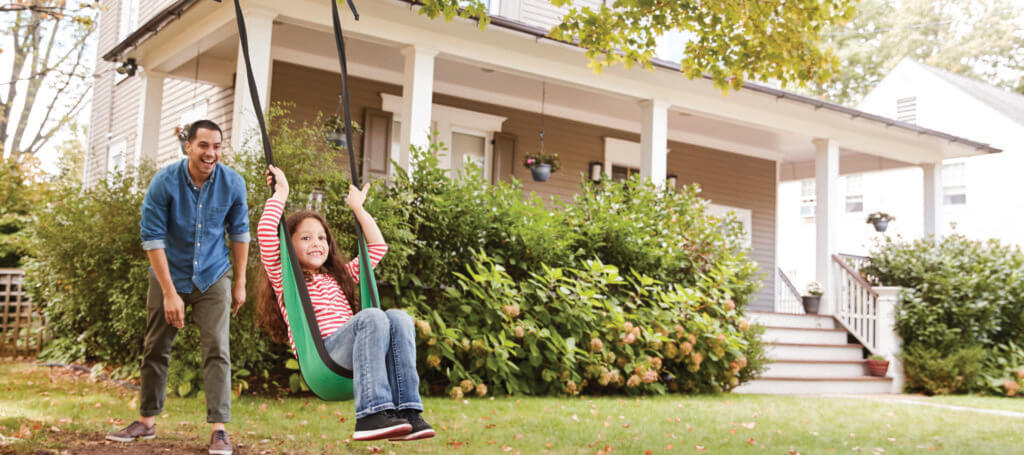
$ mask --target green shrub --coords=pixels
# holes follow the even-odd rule
[[[909,362],[904,365],[907,376],[917,378],[913,382],[908,380],[908,388],[933,393],[949,393],[970,390],[1004,394],[1002,381],[1009,378],[1015,365],[1001,365],[996,359],[1010,353],[1024,331],[1024,257],[1019,248],[1004,245],[994,240],[984,242],[970,240],[960,234],[939,239],[929,238],[906,242],[889,239],[879,245],[864,270],[865,274],[881,284],[904,287],[897,313],[896,330],[903,340]],[[984,371],[962,381],[953,379],[982,367],[973,365],[975,348],[982,350],[982,355],[988,359]],[[916,358],[945,359],[936,366]]]
[[[994,395],[1021,396],[1021,391],[1024,386],[1024,346],[1018,343],[1011,342],[1006,344],[998,344],[987,351],[983,361],[981,373],[977,376],[973,390]]]
[[[501,263],[480,253],[463,274],[457,273],[458,283],[436,301],[417,299],[409,309],[417,319],[420,370],[425,389],[432,392],[468,393],[467,383],[488,388],[494,393],[558,394],[599,393],[663,393],[667,391],[716,392],[729,390],[763,370],[765,354],[755,333],[735,308],[729,309],[696,289],[663,283],[642,275],[621,276],[616,267],[589,260],[576,268],[551,268],[544,266],[525,280],[513,280]]]
[[[963,393],[971,391],[979,377],[982,369],[982,360],[986,353],[980,345],[956,350],[952,352],[941,351],[935,348],[916,346],[909,346],[904,349],[900,356],[905,369],[906,387],[909,391],[921,392],[929,395]]]

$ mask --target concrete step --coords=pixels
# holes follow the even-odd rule
[[[754,312],[748,313],[752,322],[765,326],[778,327],[803,328],[812,328],[833,329],[839,327],[832,316],[791,314],[768,312]]]
[[[810,328],[800,328],[768,326],[765,333],[762,338],[764,342],[791,343],[832,344],[847,344],[847,330],[839,328],[830,329]]]
[[[764,378],[758,379],[734,389],[732,393],[788,395],[844,394],[853,395],[876,394],[887,394],[892,393],[892,380],[888,378],[882,378],[866,376],[843,378],[810,378],[790,377]]]
[[[765,343],[767,354],[770,359],[824,360],[863,360],[862,346],[858,344],[824,344],[802,343]]]
[[[821,360],[792,360],[776,359],[770,364],[768,369],[760,378],[765,379],[781,377],[818,378],[837,378],[858,377],[867,374],[866,362],[862,360],[825,361]]]

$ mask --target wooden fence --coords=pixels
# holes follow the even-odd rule
[[[0,268],[0,357],[35,357],[39,352],[43,339],[43,317],[34,306],[23,286],[24,271],[20,269],[12,269]]]

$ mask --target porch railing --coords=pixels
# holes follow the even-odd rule
[[[856,269],[838,255],[832,255],[835,284],[835,288],[832,293],[834,299],[835,317],[859,342],[873,354],[878,354],[878,294]]]
[[[37,312],[22,285],[24,273],[21,269],[0,269],[0,357],[29,357],[37,355],[43,341],[42,325],[42,316]]]
[[[804,314],[805,312],[802,303],[802,298],[800,293],[789,278],[781,268],[777,268],[777,274],[779,285],[776,286],[775,307],[775,312],[781,313],[798,314]]]

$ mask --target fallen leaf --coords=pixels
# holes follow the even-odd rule
[[[754,429],[756,425],[756,422],[744,422],[746,423],[741,423],[741,426],[748,429]]]
[[[267,403],[264,403],[259,406],[260,411],[266,411],[267,407],[268,407]]]
[[[652,455],[652,451],[648,449],[643,453],[646,455]]]
[[[580,422],[580,420],[576,414],[573,414],[571,418],[576,422]]]
[[[519,439],[523,438],[523,434],[516,434],[514,438],[515,440],[519,440]]]
[[[755,439],[753,438],[749,438],[746,442],[750,445],[754,445],[755,443]]]
[[[695,449],[698,451],[705,451],[707,447],[699,445],[695,445]]]

